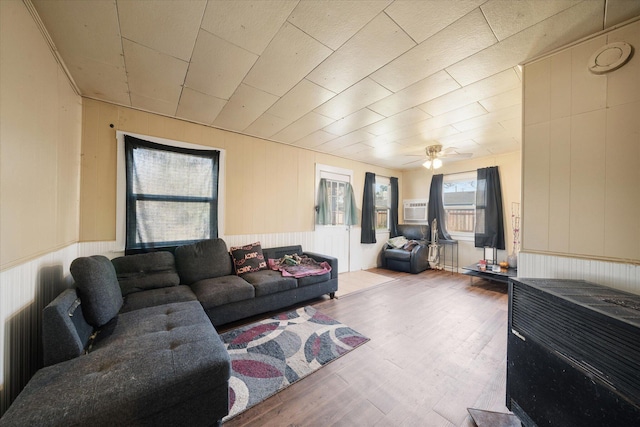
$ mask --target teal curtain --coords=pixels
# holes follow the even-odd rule
[[[355,202],[355,198],[353,189],[350,183],[346,183],[345,202],[345,225],[358,225],[358,210]]]
[[[324,177],[320,180],[317,199],[317,208],[316,224],[323,225],[331,225],[331,210],[329,198],[329,190],[327,181]]]

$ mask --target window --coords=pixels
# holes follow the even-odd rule
[[[346,188],[348,183],[343,181],[337,181],[326,179],[329,202],[330,216],[330,225],[345,225],[345,211],[346,207],[345,202]]]
[[[389,178],[376,176],[375,191],[376,227],[375,225],[376,230],[389,230],[390,209],[391,203],[391,190]]]
[[[474,232],[475,220],[475,202],[477,181],[477,177],[475,172],[468,173],[447,175],[443,177],[443,200],[445,215],[445,222],[446,230],[450,233],[472,234]]]
[[[219,150],[197,150],[167,146],[146,141],[126,135],[125,140],[126,170],[126,252],[129,253],[155,247],[170,247],[205,239],[218,237],[217,213],[218,193]]]

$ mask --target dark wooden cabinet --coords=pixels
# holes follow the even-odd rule
[[[534,279],[513,279],[509,281],[509,331],[507,350],[507,405],[521,420],[525,426],[578,426],[582,427],[640,426],[640,296],[583,281]]]

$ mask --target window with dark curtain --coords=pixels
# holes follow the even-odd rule
[[[438,239],[451,240],[451,237],[446,230],[445,223],[445,216],[443,198],[443,182],[444,174],[437,174],[432,176],[432,177],[429,195],[428,212],[428,217],[429,227],[431,227],[435,218],[437,222]]]
[[[398,204],[399,200],[398,189],[398,178],[394,177],[390,177],[391,197],[390,217],[389,224],[389,237],[392,238],[398,236]]]
[[[376,243],[376,235],[375,231],[376,219],[375,194],[375,173],[366,172],[364,186],[362,211],[361,232],[361,243]]]
[[[475,242],[475,247],[488,247],[500,249],[505,249],[503,210],[501,187],[498,167],[478,168],[477,173],[476,205]]]
[[[172,247],[218,236],[218,194],[219,150],[194,150],[158,144],[125,135],[126,175],[126,253],[142,252],[154,249]]]

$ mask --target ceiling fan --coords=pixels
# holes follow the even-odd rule
[[[442,158],[468,158],[472,156],[472,153],[458,153],[455,148],[451,147],[443,149],[443,146],[439,144],[435,145],[427,146],[425,150],[427,160],[423,164],[424,167],[432,170],[440,168],[442,165]]]

